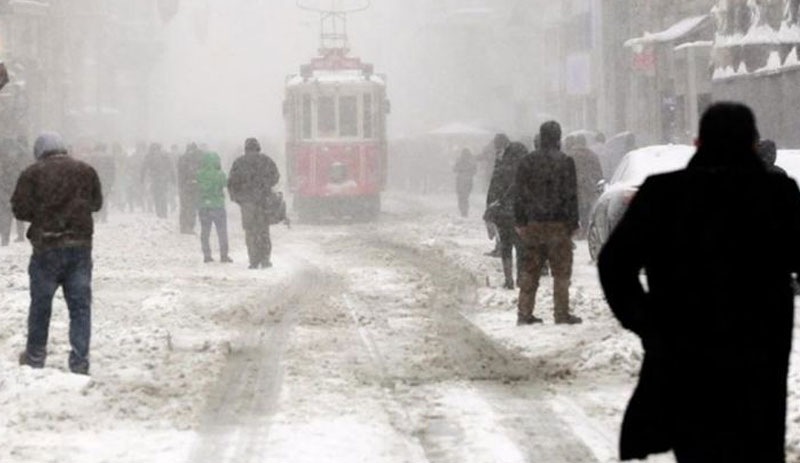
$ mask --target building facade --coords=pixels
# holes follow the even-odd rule
[[[147,1],[105,0],[6,0],[0,4],[0,56],[10,70],[12,81],[7,88],[0,91],[0,116],[3,120],[2,136],[31,135],[40,130],[49,129],[61,131],[72,139],[85,138],[108,141],[147,135],[148,105],[148,74],[159,56],[161,45],[159,34],[161,26],[156,3]]]

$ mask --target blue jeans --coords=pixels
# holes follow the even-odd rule
[[[211,258],[210,234],[212,225],[216,228],[221,258],[228,257],[228,249],[227,216],[225,208],[201,208],[199,211],[199,218],[201,226],[201,247],[205,258]]]
[[[45,363],[53,298],[58,288],[62,287],[70,318],[69,337],[71,348],[69,359],[69,367],[72,372],[87,374],[89,369],[89,351],[91,334],[92,266],[91,248],[78,247],[74,248],[57,248],[35,253],[31,257],[29,268],[31,301],[28,322],[28,337],[26,349],[27,363],[34,368],[41,368]]]

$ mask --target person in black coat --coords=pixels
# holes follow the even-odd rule
[[[777,147],[774,141],[767,139],[761,141],[757,144],[756,151],[758,155],[768,168],[766,170],[787,175],[786,171],[782,168],[776,165],[777,157]]]
[[[620,447],[622,460],[641,459],[651,454],[673,450],[679,462],[784,463],[787,378],[794,317],[792,281],[800,266],[800,191],[796,183],[785,175],[769,172],[754,151],[759,136],[752,111],[737,103],[718,103],[709,108],[701,120],[697,152],[685,170],[649,177],[636,194],[625,215],[602,250],[599,260],[600,277],[609,305],[624,327],[640,336],[645,352],[638,384],[624,417]],[[643,271],[647,278],[647,291],[639,280]]]
[[[487,195],[487,209],[483,219],[496,225],[499,240],[502,263],[505,281],[504,288],[513,290],[515,286],[513,274],[514,263],[513,256],[515,249],[517,261],[517,279],[520,275],[521,255],[521,244],[514,228],[513,209],[512,199],[513,193],[512,187],[515,179],[517,168],[520,162],[528,153],[526,147],[521,143],[517,142],[511,143],[507,136],[499,133],[495,138],[495,146],[499,153],[493,172]]]
[[[270,235],[268,211],[268,201],[273,189],[279,182],[280,176],[277,166],[271,158],[261,152],[261,146],[255,138],[248,138],[245,143],[245,154],[235,160],[228,178],[228,190],[232,200],[240,205],[250,265],[249,269],[266,268],[272,267],[271,259],[272,245]]]

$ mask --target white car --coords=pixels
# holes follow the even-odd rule
[[[597,259],[601,249],[613,230],[624,214],[633,197],[647,177],[657,174],[680,170],[685,168],[696,151],[696,147],[685,145],[655,145],[634,150],[625,155],[608,183],[602,186],[603,192],[595,204],[591,214],[587,238],[590,254],[593,260]]]

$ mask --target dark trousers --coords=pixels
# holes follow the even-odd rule
[[[204,257],[210,258],[212,254],[210,243],[210,237],[212,225],[215,227],[219,243],[219,249],[221,258],[228,257],[228,247],[227,216],[225,208],[202,208],[198,210],[201,229],[200,237],[202,250]]]
[[[195,227],[197,212],[197,202],[194,194],[185,193],[180,195],[180,233],[192,233]]]
[[[27,363],[34,367],[43,367],[47,356],[47,346],[53,298],[58,288],[62,287],[70,318],[69,335],[71,350],[69,357],[69,368],[74,373],[89,373],[89,353],[91,333],[92,265],[91,248],[75,248],[58,248],[36,253],[31,258],[29,268],[31,301],[28,322],[28,336],[26,349]]]
[[[254,203],[240,203],[241,208],[243,227],[245,231],[250,267],[266,266],[271,264],[271,252],[272,248],[270,234],[269,224],[265,208]]]
[[[520,293],[518,303],[518,312],[521,317],[527,317],[533,314],[540,279],[545,263],[549,262],[554,280],[554,309],[556,318],[569,316],[569,291],[573,262],[573,243],[571,237],[571,231],[566,223],[553,222],[532,223],[524,228],[520,239],[525,249],[522,258],[522,274],[519,281]]]
[[[516,264],[517,280],[519,281],[521,277],[524,249],[520,240],[513,226],[506,224],[499,224],[497,228],[499,240],[500,254],[504,264],[510,268],[514,268],[513,259],[516,253]]]

